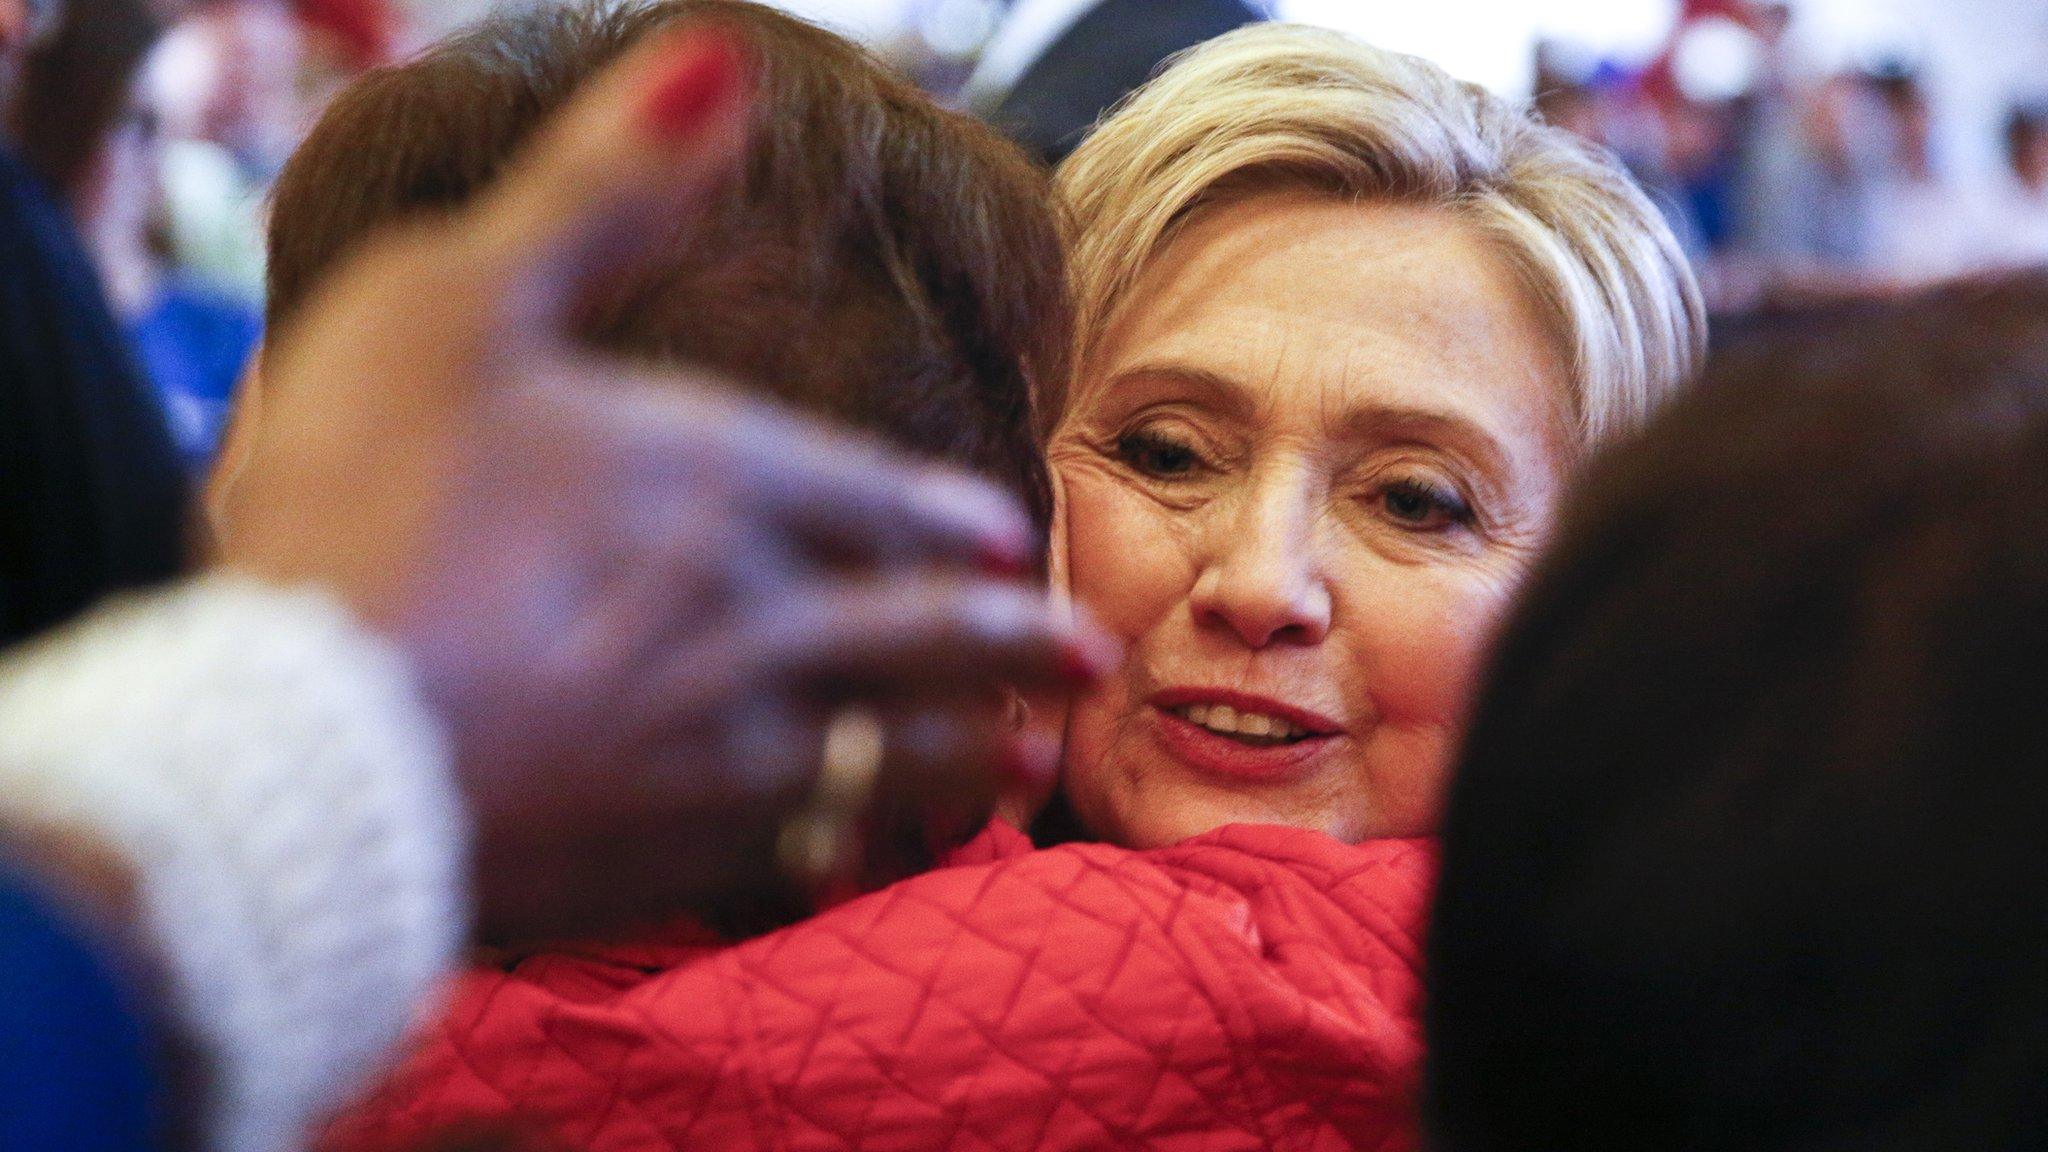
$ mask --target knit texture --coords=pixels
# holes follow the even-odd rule
[[[164,983],[171,1015],[207,1060],[202,1129],[215,1152],[264,1152],[301,1146],[308,1125],[350,1097],[390,1054],[455,959],[466,929],[466,836],[442,733],[417,696],[403,658],[321,592],[280,590],[242,578],[216,576],[115,604],[0,664],[0,822],[88,836],[133,865],[141,909],[140,937]]]

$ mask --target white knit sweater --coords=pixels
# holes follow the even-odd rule
[[[452,963],[466,931],[465,831],[441,732],[418,698],[402,658],[325,595],[217,576],[116,604],[0,663],[0,826],[80,834],[123,856],[135,870],[142,921],[136,933],[163,979],[171,1013],[207,1062],[209,1089],[200,1114],[208,1146],[218,1152],[267,1152],[300,1147],[310,1123],[349,1097],[386,1058]]]

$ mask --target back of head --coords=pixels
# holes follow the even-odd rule
[[[1033,428],[1033,383],[1061,373],[1068,331],[1061,236],[1047,177],[1014,147],[970,119],[944,111],[855,45],[804,22],[742,0],[638,0],[589,6],[548,6],[492,19],[402,66],[372,73],[338,97],[280,178],[271,228],[271,322],[286,321],[340,254],[378,225],[459,206],[485,185],[541,121],[606,64],[650,33],[688,23],[722,28],[747,54],[755,91],[745,170],[715,197],[702,222],[646,221],[674,233],[667,255],[618,285],[589,311],[585,334],[604,348],[665,362],[689,362],[722,371],[809,411],[877,433],[906,449],[982,472],[1044,510],[1044,483]]]
[[[1448,813],[1444,866],[1432,944],[1430,1110],[1445,1152],[1532,1149],[2038,1148],[2048,1128],[2048,714],[2048,279],[2029,279],[1806,317],[1718,355],[1699,391],[1593,470],[1507,633],[1472,726]]]
[[[1379,49],[1330,30],[1266,23],[1239,30],[1192,49],[1113,112],[1060,168],[1059,181],[1075,216],[1076,368],[1085,372],[1092,342],[1113,325],[1128,290],[1192,215],[1206,206],[1278,189],[1443,208],[1477,227],[1499,246],[1525,282],[1575,376],[1572,403],[1586,445],[1633,429],[1693,374],[1705,344],[1705,310],[1691,269],[1663,217],[1614,158],[1475,85],[1456,81],[1432,63]]]

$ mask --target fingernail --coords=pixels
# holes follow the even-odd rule
[[[1114,669],[1122,656],[1107,640],[1075,635],[1062,640],[1059,644],[1056,657],[1056,676],[1062,681],[1076,685],[1091,684]]]
[[[677,48],[666,76],[654,86],[643,107],[643,122],[652,136],[663,141],[679,141],[695,133],[713,112],[724,106],[738,89],[743,65],[737,48],[725,38],[693,33],[685,44]]]
[[[995,768],[999,782],[1005,785],[1035,787],[1045,784],[1056,776],[1059,762],[1059,748],[1057,742],[1046,740],[1033,735],[1019,735],[1004,742],[998,753]]]
[[[1029,569],[1038,544],[1036,531],[1014,499],[987,483],[946,472],[932,472],[923,477],[914,490],[914,497],[928,516],[971,539],[974,548],[973,559],[985,566],[1000,565],[1020,573]]]
[[[1031,566],[1028,550],[1020,550],[1014,542],[984,539],[978,543],[975,559],[978,570],[985,575],[1001,578],[1019,578],[1030,572]]]

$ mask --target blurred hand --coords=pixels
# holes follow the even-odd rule
[[[627,369],[573,348],[564,334],[576,300],[663,230],[635,223],[685,211],[736,157],[745,115],[737,56],[701,32],[649,44],[591,86],[471,212],[374,240],[342,269],[270,349],[258,440],[225,505],[222,563],[279,582],[323,582],[404,648],[452,734],[459,782],[474,811],[476,889],[484,933],[501,938],[610,926],[727,897],[739,886],[771,886],[776,831],[812,788],[830,715],[855,700],[886,719],[886,756],[875,799],[882,811],[967,824],[993,800],[992,770],[1043,778],[1052,772],[1050,749],[1018,743],[1002,717],[998,685],[1077,683],[1115,659],[1106,639],[1051,612],[1040,594],[1016,582],[1036,547],[1028,520],[997,490],[817,428],[697,378]]]

